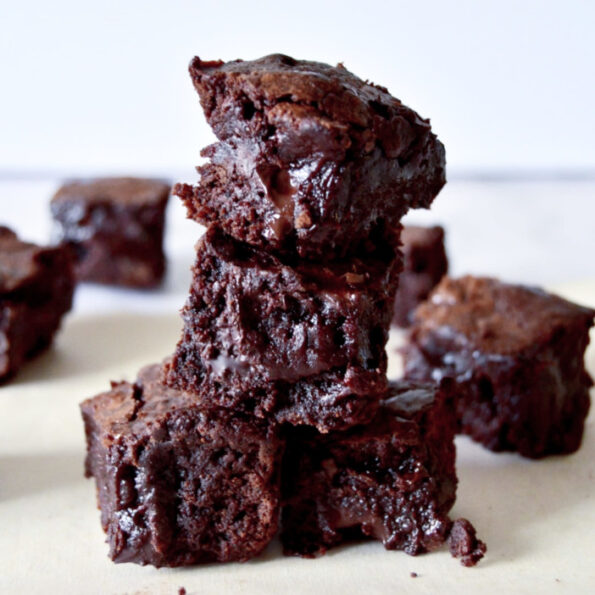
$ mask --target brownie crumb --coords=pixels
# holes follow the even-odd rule
[[[413,578],[417,578],[419,575],[415,572],[410,572],[410,577]]]
[[[187,593],[186,589],[184,587],[180,587],[178,591],[178,595],[186,595]]]
[[[457,519],[453,524],[448,540],[449,548],[450,552],[453,557],[460,558],[461,564],[467,567],[475,566],[483,557],[487,548],[485,543],[476,537],[476,531],[472,524],[466,519]]]

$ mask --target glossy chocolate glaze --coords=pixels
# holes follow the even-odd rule
[[[113,383],[112,390],[81,403],[87,439],[86,475],[95,477],[102,524],[110,547],[110,557],[117,562],[131,562],[161,566],[180,566],[205,562],[244,561],[259,554],[273,537],[277,527],[279,492],[279,467],[283,446],[277,430],[265,421],[254,420],[228,410],[199,408],[193,395],[167,388],[160,382],[161,366],[155,365],[142,370],[136,383]]]

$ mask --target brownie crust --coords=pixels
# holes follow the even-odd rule
[[[580,446],[585,419],[590,406],[589,389],[593,383],[585,369],[584,357],[595,312],[538,289],[503,283],[495,279],[467,277],[456,280],[445,277],[432,293],[429,300],[417,309],[408,344],[404,349],[406,377],[413,379],[439,379],[449,375],[456,380],[459,394],[457,405],[460,430],[494,451],[512,450],[531,458],[575,452]]]
[[[403,257],[403,271],[399,279],[399,286],[395,299],[394,307],[393,324],[405,328],[411,324],[415,309],[419,304],[426,300],[431,291],[448,271],[448,262],[444,242],[444,230],[441,226],[425,227],[408,225],[403,227],[401,238]]]
[[[183,312],[184,332],[167,372],[167,382],[173,387],[196,392],[215,404],[249,411],[259,416],[273,416],[279,422],[314,424],[322,431],[361,422],[373,415],[373,404],[386,389],[386,343],[400,264],[395,242],[392,250],[364,261],[356,260],[337,262],[325,267],[306,261],[291,262],[292,267],[278,258],[231,238],[212,227],[199,242],[190,295]]]
[[[271,55],[254,61],[208,62],[195,58],[190,65],[191,76],[207,118],[220,142],[205,149],[202,154],[211,161],[198,169],[201,178],[197,186],[176,185],[174,192],[185,202],[190,217],[204,224],[215,223],[236,238],[261,247],[314,260],[325,260],[363,253],[370,244],[379,245],[384,231],[396,225],[409,208],[427,208],[445,183],[444,148],[431,131],[429,123],[389,94],[386,89],[364,82],[341,66],[334,67],[316,62],[298,61],[284,55]]]
[[[245,561],[261,553],[276,532],[279,500],[279,469],[283,446],[278,430],[263,420],[255,420],[224,409],[205,410],[197,405],[193,395],[167,388],[161,382],[161,366],[153,365],[142,370],[136,383],[113,383],[112,390],[81,403],[87,442],[86,475],[95,477],[102,525],[110,547],[110,557],[116,562],[132,562],[157,566],[179,566],[208,562]]]
[[[78,279],[98,283],[143,288],[157,287],[164,275],[166,263],[163,248],[165,213],[171,187],[163,181],[137,178],[104,178],[99,179],[74,181],[63,185],[52,198],[51,209],[55,223],[54,234],[55,241],[64,243],[70,247],[76,259],[76,274]]]
[[[309,557],[322,554],[329,548],[350,539],[365,536],[382,541],[387,549],[400,549],[413,556],[434,549],[447,540],[451,525],[448,513],[455,500],[456,485],[454,436],[455,419],[451,393],[447,382],[439,389],[434,384],[391,383],[388,394],[373,420],[368,425],[322,435],[310,429],[296,428],[289,433],[286,454],[283,465],[283,501],[281,537],[285,553]]]
[[[60,325],[63,315],[71,309],[75,285],[72,261],[68,250],[63,247],[43,247],[21,241],[10,229],[0,226],[0,383],[7,381],[19,370],[24,363],[48,347]]]

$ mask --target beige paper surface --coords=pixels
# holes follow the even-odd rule
[[[341,547],[314,561],[281,557],[278,544],[272,544],[260,559],[244,564],[215,565],[174,570],[110,563],[96,507],[94,482],[82,478],[84,438],[77,404],[84,398],[106,389],[109,379],[133,379],[138,368],[171,353],[179,335],[179,317],[174,313],[168,316],[114,315],[69,318],[53,349],[25,368],[12,383],[0,388],[0,593],[153,593],[176,594],[181,586],[189,593],[325,593],[483,593],[586,593],[595,591],[595,430],[592,413],[588,422],[583,446],[577,454],[534,462],[513,455],[489,453],[465,438],[457,438],[460,486],[453,516],[470,518],[489,547],[487,557],[475,568],[465,569],[444,550],[415,558],[399,552],[386,552],[378,542]],[[595,305],[595,283],[566,289],[564,293],[578,301]],[[595,350],[592,346],[587,357],[591,372],[595,373]],[[396,358],[391,362],[393,371],[399,367]]]

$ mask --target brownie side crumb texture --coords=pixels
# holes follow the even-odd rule
[[[323,431],[362,422],[373,415],[373,404],[386,389],[386,344],[400,262],[396,250],[396,236],[392,251],[366,261],[352,260],[325,267],[302,261],[286,264],[276,257],[233,239],[212,227],[199,242],[190,295],[183,312],[184,332],[167,372],[167,381],[171,386],[195,392],[206,399],[205,407],[210,403],[252,412],[259,416],[272,416],[280,422],[313,424]]]
[[[108,284],[144,288],[154,287],[160,283],[164,275],[166,263],[163,251],[163,240],[166,208],[171,186],[162,181],[136,178],[103,178],[70,182],[63,185],[52,198],[51,209],[54,222],[54,240],[69,245],[76,258],[76,274],[80,280]]]
[[[466,519],[457,519],[453,524],[448,539],[449,550],[452,556],[460,559],[462,565],[468,567],[475,566],[485,555],[487,548],[485,543],[477,538],[475,529],[471,523]]]
[[[297,428],[290,431],[283,467],[283,501],[281,538],[285,553],[309,557],[322,554],[329,548],[353,538],[370,537],[381,541],[387,549],[400,549],[413,556],[439,547],[447,538],[451,525],[448,513],[455,500],[456,485],[454,433],[455,419],[449,383],[445,381],[440,389],[432,384],[392,383],[387,398],[370,424],[345,431],[321,435],[310,429]]]
[[[201,178],[197,186],[177,185],[173,191],[186,203],[190,217],[206,224],[215,223],[240,240],[280,252],[296,253],[303,258],[327,260],[365,251],[369,243],[381,242],[383,232],[395,225],[409,208],[428,207],[446,181],[444,148],[431,131],[429,123],[389,94],[384,88],[366,83],[341,66],[333,67],[320,63],[294,60],[286,56],[272,55],[254,61],[206,62],[196,58],[191,62],[190,71],[208,121],[221,141],[202,152],[211,161],[198,168]]]
[[[585,369],[584,357],[595,312],[538,289],[504,283],[488,278],[463,277],[457,280],[445,278],[432,293],[429,300],[417,309],[408,344],[404,349],[406,377],[413,379],[439,379],[448,375],[457,381],[459,395],[457,405],[460,430],[494,451],[511,450],[532,458],[573,452],[580,447],[586,415],[590,406],[589,389],[593,383]]]
[[[75,286],[72,261],[68,250],[62,247],[44,247],[20,241],[14,232],[5,227],[0,227],[0,384],[14,376],[24,363],[48,347],[60,325],[63,315],[70,310]]]
[[[403,258],[403,271],[399,279],[399,287],[395,298],[393,320],[393,324],[405,328],[411,324],[415,308],[421,303],[426,300],[431,291],[448,271],[448,262],[444,242],[444,230],[441,226],[425,227],[408,225],[403,227],[401,235]]]
[[[110,557],[116,562],[132,562],[157,566],[179,566],[207,562],[245,561],[261,553],[276,532],[278,518],[280,461],[284,446],[277,429],[265,422],[222,409],[202,410],[195,402],[193,395],[166,388],[160,382],[161,366],[155,365],[141,370],[136,384],[114,383],[111,390],[81,404],[87,441],[86,475],[95,477],[102,524],[110,547]]]

